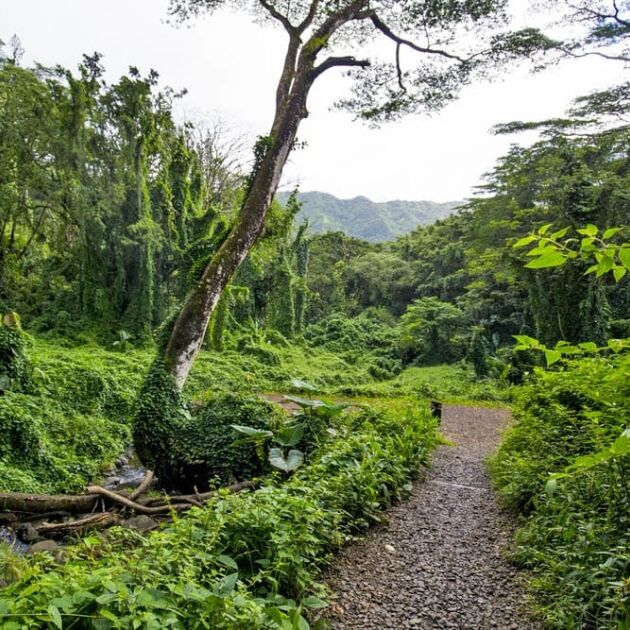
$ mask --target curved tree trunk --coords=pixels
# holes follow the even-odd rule
[[[305,79],[302,90],[293,98],[291,103],[278,112],[273,129],[276,133],[270,138],[270,145],[260,162],[242,206],[239,218],[226,239],[206,268],[201,278],[188,295],[176,321],[164,354],[165,365],[179,389],[183,387],[195,357],[200,349],[210,318],[225,288],[262,231],[266,214],[276,192],[286,161],[295,141],[299,124],[307,116],[306,106],[309,84]]]

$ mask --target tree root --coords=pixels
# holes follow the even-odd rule
[[[83,518],[72,521],[57,523],[44,524],[36,527],[37,533],[43,536],[52,536],[65,535],[82,531],[88,529],[103,529],[119,523],[121,520],[120,514],[109,512],[102,512],[104,513],[90,514]]]
[[[11,522],[40,521],[47,518],[65,518],[75,515],[90,515],[78,520],[39,525],[36,529],[43,534],[48,533],[52,534],[77,531],[91,527],[104,528],[121,521],[118,512],[127,509],[141,514],[152,515],[167,515],[173,511],[183,511],[195,506],[201,507],[221,492],[235,492],[256,488],[252,481],[243,481],[209,492],[184,495],[165,495],[158,497],[141,497],[151,485],[154,477],[152,471],[148,471],[138,488],[132,492],[118,493],[96,485],[87,487],[88,494],[76,495],[43,495],[20,493],[0,493],[0,516],[10,517]]]

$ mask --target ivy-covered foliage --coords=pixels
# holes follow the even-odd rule
[[[28,363],[25,353],[25,341],[18,315],[14,313],[9,313],[2,315],[0,312],[0,392],[7,390],[23,390],[27,385],[29,380]]]
[[[215,478],[223,482],[252,478],[261,474],[268,468],[253,444],[235,444],[239,436],[231,425],[243,425],[265,430],[271,430],[278,421],[278,413],[271,404],[255,398],[229,393],[218,393],[201,407],[191,411],[183,396],[177,389],[172,378],[158,361],[154,364],[139,394],[133,424],[134,443],[141,460],[155,471],[163,485],[187,490],[208,488],[210,482]]]
[[[0,593],[0,615],[7,615],[6,630],[77,622],[85,627],[103,624],[124,629],[137,622],[148,628],[260,628],[305,627],[303,617],[311,609],[321,607],[321,588],[315,581],[333,551],[366,526],[379,519],[378,511],[409,490],[409,482],[416,474],[420,463],[425,462],[437,438],[429,412],[415,401],[410,404],[395,404],[349,415],[336,436],[286,482],[271,479],[257,491],[218,498],[203,509],[193,508],[187,515],[145,539],[119,529],[100,539],[90,538],[67,550],[65,564],[53,568],[48,560],[35,561],[16,583]]]
[[[80,491],[123,452],[130,440],[130,417],[136,392],[144,369],[143,357],[133,359],[95,347],[67,350],[50,346],[33,339],[28,352],[31,366],[29,386],[23,391],[6,391],[0,398],[0,490],[30,492],[67,492]]]

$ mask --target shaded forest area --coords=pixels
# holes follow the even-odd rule
[[[440,439],[427,403],[430,399],[512,403],[516,421],[490,465],[498,492],[524,520],[511,559],[530,571],[534,610],[549,628],[626,628],[630,620],[629,354],[630,300],[628,229],[630,222],[630,130],[620,119],[630,111],[629,84],[579,98],[562,120],[503,125],[500,134],[538,128],[541,138],[530,147],[514,146],[487,177],[484,186],[456,214],[387,243],[368,243],[337,232],[315,235],[296,221],[297,198],[271,205],[261,236],[223,293],[210,323],[201,353],[181,396],[161,390],[145,375],[168,334],[179,307],[235,224],[253,176],[239,170],[228,139],[220,131],[176,123],[172,107],[181,94],[158,88],[158,74],[142,75],[134,68],[112,85],[105,81],[99,55],[86,56],[78,70],[20,67],[16,40],[0,61],[0,313],[0,492],[76,493],[103,477],[130,444],[161,443],[163,459],[139,451],[142,461],[154,465],[163,488],[199,492],[255,478],[259,489],[236,494],[221,493],[145,537],[124,528],[85,538],[66,548],[63,564],[46,555],[27,560],[0,546],[0,618],[4,627],[210,627],[315,628],[327,594],[317,579],[333,552],[379,518],[379,511],[409,493],[409,484]],[[152,427],[150,439],[137,439],[159,407],[178,421]],[[268,394],[287,393],[297,412],[289,418]]]

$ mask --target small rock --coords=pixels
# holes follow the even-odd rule
[[[384,548],[388,553],[395,553],[396,550],[395,549],[392,545],[388,544],[386,544],[385,543]]]
[[[37,541],[41,539],[41,537],[32,523],[26,523],[19,526],[17,530],[18,537],[25,543],[32,543]]]
[[[43,540],[32,545],[29,549],[27,553],[32,554],[41,552],[45,552],[54,553],[59,549],[59,545],[55,542],[51,540]]]
[[[158,527],[159,525],[155,520],[150,517],[146,515],[137,515],[139,516],[132,517],[123,521],[121,525],[128,528],[134,529],[141,532],[145,532],[150,531]]]
[[[52,555],[57,562],[63,562],[64,550],[59,544],[51,540],[44,540],[34,544],[28,549],[27,554],[30,555],[37,553],[48,553]]]

